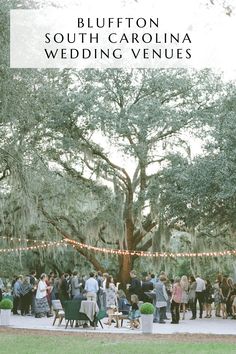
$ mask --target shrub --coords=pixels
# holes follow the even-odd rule
[[[13,302],[9,299],[3,299],[2,301],[1,299],[0,305],[0,309],[12,309],[13,307]]]
[[[143,303],[140,308],[141,315],[142,314],[153,314],[155,309],[153,305],[150,303]]]

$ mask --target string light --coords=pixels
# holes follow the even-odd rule
[[[59,241],[47,241],[47,243],[43,243],[42,245],[42,242],[33,246],[23,246],[15,248],[8,248],[0,249],[0,253],[10,253],[15,252],[30,251],[40,249],[44,249],[48,248],[53,247],[67,246],[63,240]]]
[[[131,256],[144,257],[167,258],[185,258],[208,257],[236,256],[236,250],[227,250],[216,252],[201,252],[197,253],[189,252],[178,253],[168,252],[152,252],[146,251],[126,250],[101,248],[79,242],[71,239],[67,237],[60,241],[55,241],[26,239],[16,239],[10,238],[11,241],[15,240],[17,241],[32,242],[35,244],[32,246],[24,246],[13,248],[8,248],[0,249],[0,253],[7,253],[14,252],[29,251],[37,249],[45,249],[49,247],[58,247],[70,245],[75,249],[78,248],[101,253],[114,255]],[[0,239],[8,239],[7,237],[3,237]]]
[[[23,238],[25,239],[21,238],[17,238],[2,236],[4,237],[0,237],[0,240],[8,240],[9,243],[9,241],[20,242],[33,242],[38,244],[43,243],[41,244],[45,243],[49,243],[52,241],[48,240],[43,240],[31,239]]]
[[[81,243],[77,241],[67,238],[63,240],[74,247],[78,247],[81,249],[93,250],[93,251],[102,253],[115,255],[132,256],[144,257],[169,258],[183,258],[206,257],[210,257],[229,256],[236,255],[236,250],[227,250],[219,252],[202,252],[198,253],[186,252],[182,253],[164,252],[149,252],[145,251],[125,250],[121,250],[101,248]]]

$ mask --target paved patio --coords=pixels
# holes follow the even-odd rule
[[[181,320],[179,325],[171,324],[169,319],[165,324],[153,324],[153,333],[158,334],[188,333],[195,334],[211,334],[232,335],[236,335],[236,320],[217,318],[213,317],[209,319],[202,318],[204,319],[188,320],[192,315],[188,312],[185,320]],[[76,332],[94,332],[94,328],[72,328],[69,326],[65,330],[65,319],[60,326],[57,325],[58,320],[54,326],[52,326],[53,318],[37,318],[30,316],[24,316],[11,315],[11,328],[34,329],[42,330]],[[131,333],[142,333],[141,329],[135,330],[129,330],[127,322],[124,321],[123,328],[116,328],[115,325],[109,326],[103,324],[104,328],[103,329],[99,326],[96,330],[97,333],[122,333],[120,334]],[[169,313],[167,317],[171,317]],[[106,322],[105,318],[102,322]]]

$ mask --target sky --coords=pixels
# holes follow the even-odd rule
[[[198,68],[210,67],[223,72],[226,80],[232,79],[236,80],[236,48],[235,44],[236,22],[236,0],[224,0],[224,2],[232,4],[233,11],[229,17],[222,5],[222,0],[214,0],[214,7],[209,0],[116,0],[59,0],[55,1],[49,0],[45,0],[41,3],[52,5],[53,3],[57,8],[62,7],[71,11],[71,13],[67,15],[64,10],[57,20],[53,17],[51,30],[58,30],[59,28],[63,30],[78,32],[78,28],[71,23],[71,14],[75,16],[83,14],[90,14],[86,16],[108,17],[131,14],[135,17],[140,16],[151,16],[160,18],[160,27],[158,30],[160,33],[168,31],[174,32],[178,31],[182,33],[189,32],[192,40],[191,48],[193,54],[191,60],[187,61],[183,65],[188,65]],[[33,62],[33,53],[36,53],[36,66],[38,60],[38,67],[42,64],[36,52],[38,45],[39,40],[34,43],[30,43],[30,37],[32,37],[32,27],[37,25],[37,21],[33,17],[29,30],[30,35],[27,35],[28,41],[24,40],[23,32],[25,31],[27,26],[23,26],[21,30],[17,29],[16,44],[16,49],[12,51],[20,56],[16,60],[22,60],[26,48],[20,49],[20,41],[22,37],[22,45],[29,41],[29,48],[32,57],[30,61]],[[140,62],[138,67],[147,67],[154,65],[151,60],[144,60]],[[49,24],[50,20],[49,11],[47,11],[48,18],[42,26],[42,33],[45,33],[45,28],[50,28]],[[173,62],[174,67],[183,61],[176,60],[179,63]],[[163,62],[163,65],[169,65],[170,61],[166,60],[167,64]],[[101,61],[101,67],[105,65],[105,61]],[[114,60],[115,65],[119,65],[119,61]],[[142,44],[137,47],[146,47],[146,44]],[[124,64],[129,65],[128,59]],[[63,65],[61,60],[59,65]],[[31,56],[25,54],[28,58]]]
[[[211,67],[218,71],[223,72],[223,77],[227,80],[236,80],[236,49],[234,36],[236,32],[236,0],[228,0],[233,6],[233,11],[229,17],[225,12],[225,10],[222,6],[222,1],[215,1],[215,5],[209,5],[211,1],[205,0],[137,0],[67,0],[56,0],[58,1],[45,0],[44,4],[56,4],[56,8],[61,7],[66,8],[79,15],[84,5],[87,9],[91,9],[92,13],[98,14],[105,17],[113,13],[115,8],[125,10],[129,8],[133,9],[134,16],[141,14],[150,14],[154,16],[155,11],[151,11],[152,7],[156,9],[157,2],[161,5],[161,9],[157,15],[165,13],[169,14],[165,18],[165,28],[171,27],[175,27],[181,30],[186,28],[191,33],[195,34],[194,41],[194,51],[202,53],[195,65],[202,67],[207,63],[207,67]],[[193,156],[201,152],[201,142],[190,138],[192,142],[192,150]],[[118,151],[114,151],[117,160],[123,164],[123,157]],[[103,137],[98,134],[94,138],[96,142],[102,141]],[[127,161],[127,167],[130,168],[130,161]],[[104,141],[105,146],[109,144]]]

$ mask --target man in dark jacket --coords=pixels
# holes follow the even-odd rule
[[[136,273],[133,269],[130,273],[131,280],[131,284],[128,287],[129,293],[130,295],[135,294],[137,295],[139,299],[140,299],[142,292],[141,286],[141,282],[137,277]]]
[[[144,294],[153,290],[153,282],[152,284],[150,275],[148,275],[143,279],[141,289],[142,293],[140,299],[141,301],[146,302],[151,302],[152,304],[152,298],[150,297],[146,294]]]

